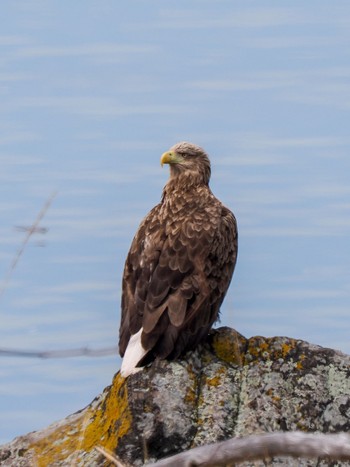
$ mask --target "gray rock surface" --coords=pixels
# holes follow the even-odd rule
[[[118,373],[109,387],[85,409],[39,432],[29,433],[0,448],[0,466],[94,466],[111,465],[94,448],[99,445],[117,454],[124,462],[137,466],[198,446],[238,436],[279,431],[295,431],[331,433],[348,432],[350,427],[350,356],[301,341],[285,337],[266,338],[262,337],[245,338],[229,328],[221,328],[213,332],[206,343],[177,362],[157,362],[125,380]],[[269,465],[333,466],[350,465],[349,463],[312,459],[282,459],[271,459]],[[262,462],[247,463],[241,465],[267,465]]]

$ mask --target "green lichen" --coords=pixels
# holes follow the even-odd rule
[[[346,371],[342,371],[340,370],[332,364],[330,364],[328,372],[328,385],[330,393],[333,397],[338,396],[342,394],[350,394],[350,381]]]

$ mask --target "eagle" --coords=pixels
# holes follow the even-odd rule
[[[201,147],[188,142],[179,142],[161,156],[161,165],[169,163],[170,177],[163,190],[161,200],[142,221],[133,240],[126,259],[122,282],[121,321],[119,333],[119,351],[122,358],[121,374],[124,378],[140,370],[144,366],[156,359],[174,360],[195,347],[206,337],[219,315],[220,308],[232,278],[237,256],[238,241],[236,220],[232,212],[215,197],[209,187],[211,168],[209,157]]]

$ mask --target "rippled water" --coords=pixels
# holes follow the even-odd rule
[[[135,1],[120,5],[110,1],[77,3],[32,1],[2,4],[0,83],[0,272],[3,293],[0,298],[1,348],[34,351],[113,347],[117,341],[121,276],[126,253],[139,221],[159,199],[168,171],[159,167],[159,155],[178,140],[189,140],[205,147],[213,164],[212,188],[216,195],[235,212],[239,227],[239,256],[234,279],[222,310],[221,324],[233,326],[245,335],[287,335],[349,352],[350,234],[349,139],[350,74],[349,57],[349,4],[335,0],[329,7],[324,3],[287,1],[277,8],[272,1],[235,2]],[[110,382],[121,361],[115,356],[95,358],[39,359],[2,356],[0,370],[0,442],[41,426],[83,407]],[[58,191],[39,226],[44,229],[33,234],[13,268],[28,230],[51,195]]]

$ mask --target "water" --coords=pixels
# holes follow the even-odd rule
[[[236,213],[239,229],[239,257],[233,282],[222,309],[221,324],[234,327],[245,335],[286,335],[349,352],[350,236],[349,140],[348,131],[350,97],[349,76],[349,4],[339,1],[331,3],[288,1],[278,8],[272,1],[234,2],[134,1],[121,5],[85,1],[83,10],[78,3],[32,1],[2,3],[0,82],[0,277],[5,288],[0,300],[1,326],[1,348],[34,351],[47,351],[83,348],[96,349],[116,346],[119,322],[120,283],[125,257],[140,220],[158,202],[168,171],[159,167],[160,154],[179,140],[188,140],[203,146],[211,156],[213,171],[211,187],[216,195]],[[97,358],[38,359],[1,356],[0,415],[0,442],[5,442],[18,435],[42,427],[88,404],[111,380],[121,362],[117,355]],[[26,236],[26,227],[31,226],[47,200],[57,190],[57,195],[39,225],[49,230],[32,234],[14,270],[10,267]]]

